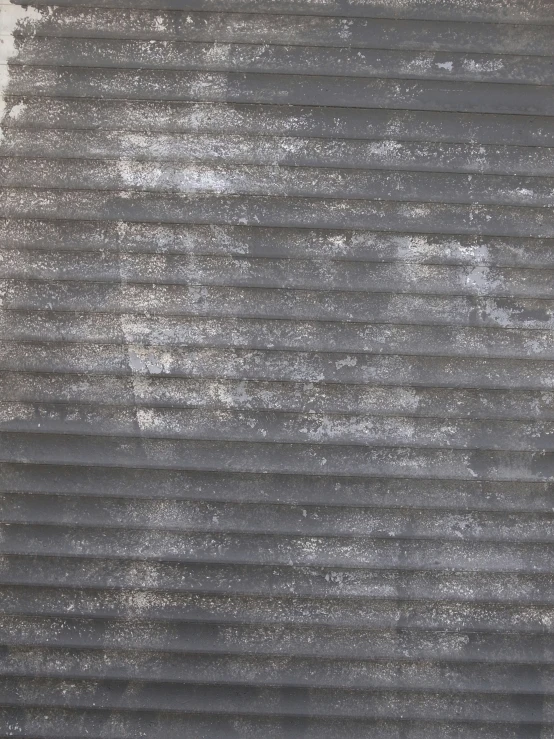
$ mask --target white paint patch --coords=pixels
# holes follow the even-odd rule
[[[28,32],[33,29],[35,22],[41,19],[42,15],[37,9],[30,7],[24,8],[19,5],[0,5],[0,142],[2,141],[3,135],[1,124],[8,111],[5,97],[8,89],[10,73],[8,63],[17,56],[15,33],[24,29]]]
[[[125,320],[123,317],[122,325],[124,332],[124,338],[128,352],[128,356],[129,368],[133,374],[151,375],[170,374],[173,360],[170,352],[158,351],[154,348],[145,347],[138,345],[132,345],[131,339],[133,338],[130,333],[125,333]]]
[[[6,117],[16,121],[19,118],[26,108],[27,104],[23,102],[19,102],[11,107],[10,111],[6,115]]]
[[[349,355],[344,358],[345,359],[335,361],[335,365],[338,370],[344,367],[355,367],[357,364],[357,358]]]
[[[448,62],[440,63],[437,62],[436,65],[439,68],[444,69],[448,71],[452,71],[453,69],[453,62],[449,61]]]
[[[473,267],[466,275],[465,280],[465,285],[475,289],[478,294],[486,294],[496,289],[502,284],[500,280],[494,276],[494,272],[487,267],[483,266]]]

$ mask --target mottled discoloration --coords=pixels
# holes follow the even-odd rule
[[[551,9],[549,0],[159,0],[60,0],[56,6],[38,1],[35,8],[0,5],[4,25],[0,165],[0,556],[2,675],[0,679],[0,735],[35,739],[259,739],[550,739],[554,718],[554,502],[554,128]]]

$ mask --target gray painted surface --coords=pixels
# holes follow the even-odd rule
[[[554,693],[554,7],[551,0],[147,0],[61,0],[54,6],[1,4],[0,273],[0,736],[30,739],[298,739],[554,739]]]

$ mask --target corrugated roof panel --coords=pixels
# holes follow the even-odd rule
[[[547,739],[554,737],[554,456],[554,197],[554,110],[552,58],[554,21],[550,0],[450,0],[439,4],[418,0],[140,0],[60,0],[55,4],[2,4],[2,137],[0,143],[0,505],[3,527],[0,543],[0,735],[37,739],[199,738]]]

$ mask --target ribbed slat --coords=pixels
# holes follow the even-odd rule
[[[30,188],[14,188],[3,192],[0,201],[0,217],[14,218],[19,215],[24,218],[112,221],[124,220],[134,222],[227,225],[256,224],[269,227],[342,229],[346,228],[433,233],[453,232],[468,235],[549,238],[554,237],[554,226],[549,208],[533,208],[529,206],[452,204],[413,202],[386,202],[352,199],[308,198],[258,195],[254,196],[162,193],[125,190],[120,192],[98,191],[53,190]]]
[[[373,19],[355,17],[347,21],[340,17],[251,14],[147,10],[51,7],[32,23],[23,22],[18,28],[18,35],[30,35],[34,37],[141,39],[147,40],[228,43],[249,43],[254,39],[265,44],[271,44],[390,49],[501,54],[550,55],[552,36],[549,27],[502,24],[480,24],[451,21],[447,22]]]
[[[141,611],[149,611],[149,601],[141,591],[112,594],[112,604],[120,606],[123,618],[115,620],[75,618],[5,616],[0,624],[10,651],[23,647],[30,652],[33,646],[41,650],[64,650],[67,654],[60,667],[67,670],[71,663],[84,672],[87,660],[79,659],[80,649],[133,650],[140,667],[142,659],[150,663],[151,652],[164,652],[192,660],[197,653],[197,666],[211,671],[211,682],[217,681],[217,664],[226,664],[227,672],[242,665],[235,663],[237,646],[247,658],[245,667],[268,661],[257,657],[275,656],[313,658],[337,658],[339,650],[346,662],[360,660],[366,673],[369,660],[387,660],[391,663],[445,661],[451,664],[531,665],[539,669],[552,660],[552,644],[548,634],[505,629],[461,632],[427,631],[420,628],[405,628],[397,623],[390,629],[364,629],[367,610],[358,604],[332,603],[323,608],[320,601],[276,599],[275,606],[281,606],[280,612],[267,610],[268,600],[236,597],[235,613],[229,599],[212,596],[193,596],[180,604],[183,619],[179,623],[141,619]],[[152,599],[170,608],[171,598]],[[199,643],[194,644],[194,627],[198,628]],[[207,608],[214,613],[204,619],[203,610]],[[356,678],[356,670],[350,670],[351,680]],[[159,665],[155,672],[164,677]],[[81,625],[82,633],[76,632],[76,625]],[[254,658],[247,654],[251,648]]]
[[[130,736],[145,735],[159,735],[172,739],[182,739],[183,731],[207,739],[225,739],[234,735],[262,735],[271,739],[278,739],[283,736],[296,736],[300,733],[307,739],[329,739],[339,736],[348,736],[354,739],[366,739],[368,729],[376,739],[395,739],[401,731],[407,739],[425,739],[434,731],[439,736],[461,739],[478,739],[486,732],[489,739],[520,739],[522,731],[535,733],[540,730],[546,739],[551,739],[554,733],[548,726],[541,727],[541,722],[500,723],[496,724],[477,722],[376,719],[365,720],[345,719],[279,715],[274,718],[244,714],[227,714],[215,713],[210,716],[192,713],[175,715],[170,712],[104,710],[94,709],[33,708],[27,709],[12,707],[2,709],[0,715],[6,725],[3,736],[24,736],[30,739],[80,739],[85,728],[89,739],[126,739]],[[542,698],[531,696],[525,699],[540,711]]]
[[[8,91],[11,95],[24,96],[30,95],[87,98],[104,96],[112,99],[223,102],[304,105],[466,112],[552,116],[554,112],[553,86],[534,84],[523,85],[506,83],[376,78],[339,77],[299,74],[294,75],[232,72],[133,70],[107,68],[61,67],[22,65],[9,83]]]
[[[364,414],[387,417],[404,414],[412,418],[473,419],[554,420],[554,393],[545,391],[484,389],[399,386],[326,384],[324,393],[318,384],[276,381],[187,379],[171,377],[139,377],[52,373],[14,373],[5,371],[0,374],[0,402],[40,403],[61,414],[69,403],[104,405],[108,396],[114,406],[113,413],[119,412],[122,407],[144,407],[168,409],[191,408],[224,411],[272,411],[305,414],[308,409],[309,418],[319,419],[313,414],[351,415],[351,421]]]
[[[311,444],[340,444],[366,446],[398,446],[420,448],[491,449],[505,451],[554,451],[554,423],[492,420],[465,420],[433,418],[420,419],[390,416],[386,418],[365,415],[325,414],[302,415],[271,411],[245,412],[218,410],[178,410],[148,407],[125,409],[115,406],[91,406],[71,404],[0,403],[0,429],[8,431],[89,435],[94,428],[94,435],[171,439],[225,440],[243,442]]]
[[[142,258],[153,269],[164,263],[165,255],[218,256],[219,261],[192,259],[185,261],[186,272],[196,279],[196,269],[208,264],[219,277],[218,284],[236,284],[237,274],[242,274],[247,258],[288,259],[292,261],[278,263],[289,281],[289,273],[298,274],[301,259],[325,259],[325,281],[330,270],[348,269],[352,273],[361,275],[363,285],[372,287],[371,269],[376,270],[379,283],[389,273],[412,285],[411,272],[415,267],[405,268],[404,263],[427,265],[462,265],[470,268],[463,274],[462,283],[473,285],[476,291],[483,288],[491,291],[499,281],[499,273],[488,268],[494,266],[553,270],[554,240],[542,238],[475,236],[446,233],[430,234],[426,232],[414,234],[345,230],[244,226],[206,226],[179,224],[102,222],[54,219],[50,220],[0,219],[0,232],[6,247],[44,250],[36,256],[43,264],[55,254],[54,247],[80,252],[76,255],[62,254],[71,268],[76,260],[85,266],[83,251],[99,250],[103,259],[118,260],[124,278],[137,282],[139,275],[129,275],[124,271],[131,254],[148,254]],[[544,290],[541,271],[521,275],[517,281],[519,285],[532,278],[533,286],[538,279],[541,298]],[[415,277],[419,286],[429,273],[423,270]],[[365,268],[359,262],[386,262]],[[436,283],[445,283],[445,272],[440,272]],[[1,269],[5,269],[5,251],[2,251]],[[173,275],[179,271],[170,262]],[[432,292],[442,292],[435,283]],[[314,273],[311,265],[305,272]],[[356,265],[343,265],[353,260]],[[265,268],[273,263],[264,261]],[[149,273],[143,274],[148,282]]]
[[[69,293],[85,281],[91,290],[104,291],[108,296],[123,279],[130,293],[134,290],[145,290],[145,283],[155,290],[178,294],[177,286],[204,287],[206,296],[232,294],[234,288],[265,288],[267,295],[300,295],[302,290],[323,298],[329,290],[331,300],[338,291],[354,292],[359,297],[370,294],[411,295],[503,297],[507,306],[509,299],[523,299],[522,304],[535,304],[547,308],[554,295],[554,270],[529,268],[493,267],[486,265],[423,265],[416,262],[418,254],[415,248],[412,256],[406,248],[405,263],[347,260],[266,258],[262,257],[201,255],[116,252],[59,251],[55,249],[24,249],[14,248],[1,250],[0,277],[20,280],[63,281],[49,287]],[[26,289],[49,289],[39,281],[35,286],[31,281]],[[422,249],[426,250],[428,239],[422,239]],[[323,280],[328,291],[320,290]],[[542,317],[539,309],[535,319]],[[244,295],[259,293],[244,291]],[[181,295],[187,292],[181,287]],[[282,288],[286,281],[287,291]],[[19,282],[19,291],[24,285]]]
[[[282,565],[290,562],[300,565],[383,568],[393,566],[420,569],[444,568],[462,570],[509,571],[548,573],[552,566],[554,549],[551,543],[535,542],[512,543],[499,540],[459,542],[460,537],[436,539],[413,536],[396,538],[321,536],[278,534],[193,533],[124,528],[117,530],[99,527],[68,527],[43,524],[9,524],[3,529],[3,550],[9,554],[35,554],[49,556],[79,556],[85,551],[92,557],[113,557],[123,560],[129,550],[136,551],[140,558],[159,560],[200,562],[209,563],[216,561],[250,564],[269,564]]]
[[[5,134],[12,128],[57,129],[94,129],[125,131],[188,132],[262,135],[350,139],[387,139],[402,141],[429,141],[495,145],[554,146],[554,119],[550,116],[439,112],[415,110],[390,110],[375,108],[294,105],[293,109],[286,105],[180,102],[73,98],[60,98],[17,96],[6,94],[6,113],[3,123]],[[34,136],[27,144],[35,146]]]
[[[86,436],[3,432],[1,461],[80,465],[133,466],[133,456],[140,453],[143,468],[232,472],[324,475],[413,477],[420,478],[471,479],[478,476],[490,480],[546,481],[551,479],[554,459],[546,452],[446,449],[415,449],[408,447],[371,447],[259,442],[253,450],[249,442],[229,442],[144,438],[90,437]],[[141,429],[137,421],[137,433]]]
[[[345,169],[278,166],[277,171],[273,167],[178,165],[132,161],[64,160],[13,158],[0,161],[0,173],[5,187],[22,188],[31,187],[72,190],[118,191],[125,190],[187,194],[222,193],[228,195],[281,196],[285,193],[292,198],[328,198],[399,202],[412,201],[451,203],[479,203],[485,205],[550,207],[554,178],[407,172],[364,171]]]
[[[460,21],[507,23],[552,24],[549,5],[540,0],[494,0],[486,5],[476,1],[450,0],[438,6],[431,0],[402,0],[394,6],[394,13],[388,0],[368,0],[362,4],[356,0],[325,0],[315,3],[310,0],[238,0],[139,0],[130,5],[128,0],[95,0],[93,8],[109,7],[166,9],[236,12],[291,13],[302,15],[384,18],[409,18]],[[89,5],[90,0],[59,0],[58,6],[80,7]],[[41,7],[49,4],[35,0],[33,6]]]
[[[282,609],[293,590],[296,602],[334,605],[351,612],[378,613],[398,614],[400,610],[407,617],[418,609],[428,615],[431,602],[435,613],[450,617],[459,611],[462,625],[469,612],[477,619],[481,630],[494,629],[507,616],[513,628],[541,631],[554,602],[551,576],[541,573],[460,571],[452,574],[431,570],[347,568],[222,564],[164,562],[76,557],[51,557],[27,555],[3,555],[2,585],[6,593],[6,608],[13,613],[36,615],[36,594],[40,594],[40,610],[43,615],[63,616],[69,610],[74,616],[127,618],[133,605],[137,616],[143,615],[149,597],[155,607],[159,606],[157,618],[163,618],[163,609],[174,603],[176,611],[172,614],[183,618],[182,605],[198,595],[247,597],[261,603],[276,597]],[[327,653],[340,658],[340,647],[327,646]],[[520,614],[533,615],[527,627]],[[268,648],[279,651],[284,645],[277,640],[277,646]],[[423,624],[421,615],[417,615],[415,623]],[[86,593],[82,588],[82,581],[87,578]],[[316,649],[324,650],[324,638]],[[305,640],[303,648],[308,649],[309,641]],[[358,650],[353,656],[362,658]]]
[[[401,691],[369,692],[307,688],[296,689],[290,688],[286,697],[282,688],[260,688],[195,685],[176,685],[144,683],[134,683],[132,690],[117,696],[124,686],[116,682],[74,681],[63,682],[21,678],[0,682],[0,700],[5,704],[82,708],[93,708],[98,700],[107,709],[172,711],[181,713],[213,713],[213,704],[218,706],[217,713],[259,714],[262,710],[267,716],[303,716],[301,705],[308,699],[313,717],[394,718],[401,705],[405,719],[445,720],[454,712],[460,720],[487,722],[491,714],[503,714],[505,724],[542,720],[545,724],[552,724],[554,702],[552,698],[542,697],[540,708],[531,701],[516,703],[508,696],[478,696],[427,693],[421,694]]]
[[[405,293],[399,298],[391,292],[366,293],[359,291],[327,291],[251,288],[215,288],[203,286],[179,286],[114,285],[82,281],[43,284],[39,282],[0,281],[5,309],[14,310],[40,310],[45,303],[54,311],[133,313],[155,313],[159,315],[261,317],[279,319],[385,323],[451,325],[536,329],[551,329],[554,323],[554,301],[505,298],[423,295]]]
[[[152,500],[111,498],[98,496],[69,499],[63,495],[28,495],[19,492],[2,495],[1,499],[5,520],[9,523],[55,524],[60,523],[77,525],[85,519],[93,526],[143,528],[148,530],[207,531],[261,532],[339,536],[374,536],[378,538],[392,538],[405,536],[458,539],[462,531],[468,539],[496,539],[510,541],[548,541],[552,520],[543,513],[483,512],[461,513],[449,511],[439,511],[373,508],[365,509],[342,506],[313,506],[223,503],[215,502],[162,500],[155,504]]]
[[[319,139],[305,139],[298,137],[263,137],[228,135],[172,134],[118,133],[46,130],[30,142],[27,129],[7,129],[1,145],[0,152],[10,156],[33,157],[46,159],[61,158],[120,159],[156,161],[218,163],[224,162],[240,165],[255,165],[366,169],[403,170],[509,175],[550,175],[554,165],[554,149],[545,147],[476,145],[427,143],[400,143],[394,140],[350,141],[340,139],[324,142]],[[3,165],[9,174],[11,166],[17,168],[18,162],[8,162]]]
[[[122,374],[142,378],[151,375],[169,375],[178,377],[294,381],[313,383],[327,382],[352,384],[379,383],[396,386],[400,382],[422,386],[458,387],[462,386],[509,389],[514,388],[551,390],[554,376],[551,360],[510,359],[499,357],[480,357],[425,355],[413,348],[411,354],[400,355],[396,354],[387,355],[360,353],[232,349],[142,345],[127,343],[97,345],[79,342],[41,341],[41,337],[37,340],[22,342],[1,342],[0,369],[67,373]]]
[[[345,683],[350,689],[385,690],[392,688],[409,691],[428,689],[440,694],[458,690],[461,694],[476,693],[480,689],[490,695],[520,693],[527,694],[552,691],[552,670],[548,666],[529,663],[512,665],[488,665],[486,675],[481,675],[482,665],[460,662],[422,662],[402,660],[390,665],[379,661],[365,661],[353,659],[342,663],[325,659],[320,652],[316,658],[267,656],[241,657],[240,662],[245,679],[248,668],[259,683],[272,685],[276,661],[287,676],[289,683],[298,689],[307,683],[303,672],[320,666],[318,687],[334,687],[330,682],[332,670],[340,670]],[[217,664],[217,658],[201,657],[197,654],[154,653],[139,655],[119,650],[96,650],[83,648],[80,652],[81,660],[68,649],[58,648],[29,649],[21,647],[10,649],[4,674],[21,676],[35,669],[37,658],[41,661],[40,675],[46,678],[71,674],[77,680],[87,675],[93,677],[102,674],[101,659],[111,664],[110,676],[112,680],[143,679],[154,685],[165,682],[165,687],[175,690],[180,683],[190,681],[194,669],[206,673],[209,663]],[[226,632],[226,627],[194,624],[199,640],[204,631],[206,642]],[[260,629],[260,638],[271,638],[271,628]],[[290,634],[281,628],[275,631],[275,642],[278,643],[280,635]],[[135,666],[126,664],[126,659],[135,657]],[[351,631],[348,636],[354,640],[359,635]],[[337,638],[337,631],[328,633]],[[225,661],[220,658],[218,664],[223,665]],[[243,629],[241,635],[249,633]],[[315,681],[310,681],[313,689]]]
[[[273,350],[341,353],[432,354],[453,357],[511,358],[553,360],[554,354],[550,331],[541,329],[465,327],[455,326],[325,321],[293,321],[285,319],[221,318],[122,314],[61,312],[29,310],[5,310],[0,321],[0,339],[5,340],[105,344],[118,344],[123,340],[131,344],[144,344],[168,347],[189,346],[199,348],[238,348],[262,350],[269,344]],[[129,353],[129,362],[141,364],[134,358]]]
[[[130,590],[50,588],[35,586],[4,587],[6,594],[5,609],[1,627],[11,650],[15,649],[13,631],[17,633],[19,647],[70,651],[75,645],[75,626],[81,627],[82,649],[165,651],[182,655],[207,655],[196,668],[215,662],[214,655],[226,655],[232,668],[232,655],[248,658],[263,667],[274,657],[297,658],[304,662],[295,671],[295,682],[300,682],[301,669],[310,661],[315,668],[317,659],[343,661],[348,687],[371,687],[367,678],[356,686],[356,672],[367,673],[369,666],[362,662],[383,660],[383,650],[392,633],[400,632],[407,652],[390,655],[396,661],[424,662],[429,659],[442,659],[453,664],[483,662],[507,666],[513,661],[517,664],[538,664],[548,674],[548,648],[542,656],[532,648],[527,655],[523,652],[539,634],[539,643],[544,645],[544,623],[552,618],[552,605],[519,603],[515,604],[446,601],[432,604],[427,600],[374,599],[345,597],[336,593],[325,596],[328,605],[320,598],[301,595],[292,600],[275,594],[270,604],[276,609],[270,616],[267,599],[254,593],[235,593],[238,622],[229,609],[229,598],[215,593],[182,594],[155,589]],[[462,635],[460,648],[451,654],[445,651],[455,640],[435,641],[434,630],[444,631],[454,621],[467,630]],[[318,677],[312,668],[303,679],[312,684],[329,686],[330,675]],[[468,647],[470,634],[480,648],[490,652],[483,660],[476,646]],[[214,618],[200,619],[198,615],[204,607],[214,611]],[[515,579],[515,574],[493,573],[497,581]],[[145,571],[144,563],[128,562],[127,569]],[[254,683],[256,678],[244,671],[240,681]],[[276,684],[275,674],[265,672],[264,682]],[[235,563],[227,569],[253,569]],[[40,595],[40,605],[33,605],[33,595]],[[142,672],[136,675],[137,679],[153,678]],[[62,614],[69,609],[72,615],[68,619]],[[192,682],[194,674],[192,670],[186,677]],[[496,656],[492,651],[495,645],[500,649]],[[213,671],[209,681],[218,681]],[[227,673],[225,682],[231,682]]]
[[[198,42],[105,40],[33,38],[22,40],[18,46],[17,63],[40,66],[148,69],[167,69],[240,72],[295,75],[313,73],[321,76],[444,80],[475,82],[517,83],[532,85],[551,85],[554,81],[554,74],[548,57],[531,56],[472,54],[453,52],[419,52],[364,49],[353,55],[349,46],[334,48],[323,48],[319,46],[287,46],[263,44],[207,44]]]
[[[127,616],[132,605],[144,609],[148,595],[162,597],[162,610],[170,602],[182,605],[185,592],[191,597],[204,593],[214,596],[247,596],[251,598],[290,598],[292,591],[297,602],[313,599],[321,605],[339,602],[339,607],[357,608],[366,614],[369,607],[382,610],[390,602],[410,614],[419,603],[429,613],[429,602],[436,608],[445,606],[444,613],[467,613],[464,603],[474,607],[473,614],[483,613],[482,630],[501,614],[533,613],[540,619],[554,603],[554,590],[551,575],[541,573],[462,571],[452,573],[431,570],[304,567],[289,565],[285,566],[160,562],[131,559],[126,560],[79,557],[51,557],[27,555],[3,555],[2,560],[2,581],[6,594],[6,603],[14,613],[34,613],[39,592],[42,612],[51,615],[74,613],[77,605],[88,618],[95,614],[101,601],[104,617]],[[323,639],[318,648],[340,657],[340,647],[334,652],[333,641]],[[531,630],[538,629],[539,621],[530,621]],[[526,626],[520,617],[516,623],[520,629]],[[310,640],[304,640],[303,649],[309,649]],[[366,641],[351,647],[359,650]],[[277,651],[284,643],[277,640]],[[86,593],[81,587],[86,579]],[[353,656],[362,657],[357,650]],[[426,486],[434,490],[432,482]]]
[[[37,465],[1,463],[3,492],[58,493],[64,495],[105,495],[109,491],[116,497],[139,497],[151,499],[183,499],[243,502],[269,502],[302,505],[328,505],[379,506],[409,509],[418,508],[435,508],[551,512],[550,497],[552,490],[551,483],[532,481],[492,481],[471,479],[459,480],[400,477],[389,479],[372,476],[323,476],[237,473],[231,474],[175,470],[87,467],[47,464],[43,466]]]

